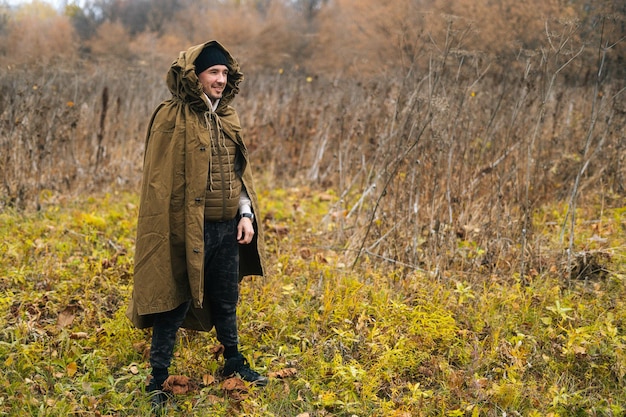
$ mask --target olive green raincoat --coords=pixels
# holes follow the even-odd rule
[[[212,324],[205,295],[204,280],[204,212],[211,148],[207,120],[216,115],[224,133],[236,142],[242,163],[240,174],[251,201],[255,217],[254,225],[256,232],[253,242],[248,245],[240,245],[240,278],[247,275],[263,275],[263,234],[256,220],[259,216],[258,204],[248,160],[248,151],[242,139],[240,122],[237,114],[230,104],[237,93],[243,77],[238,64],[226,49],[219,42],[211,41],[183,51],[173,63],[167,75],[167,85],[173,96],[159,105],[152,116],[147,133],[137,232],[134,273],[134,288],[127,315],[138,328],[152,327],[152,314],[171,310],[191,299],[192,305],[182,327],[210,331]],[[194,62],[204,47],[214,45],[222,49],[230,63],[228,83],[214,115],[210,115],[210,102],[204,94],[195,72]]]

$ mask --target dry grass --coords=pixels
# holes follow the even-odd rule
[[[467,32],[455,30],[456,21],[447,20],[447,36],[424,43],[422,49],[428,52],[427,68],[422,59],[404,73],[398,71],[360,80],[324,72],[308,77],[297,71],[250,73],[238,103],[257,170],[280,186],[307,184],[334,191],[340,198],[329,216],[341,219],[332,244],[345,250],[347,261],[354,264],[365,254],[429,272],[457,269],[472,273],[504,268],[524,277],[530,269],[542,269],[534,261],[539,246],[532,222],[536,209],[543,204],[567,201],[568,211],[562,229],[563,249],[571,249],[578,200],[620,206],[625,185],[623,128],[625,119],[622,83],[599,77],[593,83],[573,84],[564,74],[583,57],[584,45],[572,26],[564,25],[561,34],[552,34],[537,50],[524,52],[505,71],[479,53],[457,49]],[[149,53],[134,65],[123,69],[102,60],[98,65],[83,63],[71,69],[57,66],[13,66],[3,69],[0,115],[3,131],[1,168],[5,206],[39,207],[42,195],[104,190],[118,186],[136,190],[140,176],[145,124],[154,106],[167,95],[162,78],[168,65]],[[479,257],[469,260],[457,249],[457,239],[482,249]],[[607,71],[602,60],[593,72]]]
[[[263,389],[241,386],[234,390],[217,374],[222,360],[213,358],[215,334],[182,331],[171,372],[192,380],[170,403],[178,405],[180,415],[209,416],[373,416],[470,416],[623,415],[626,398],[623,388],[626,371],[626,338],[623,327],[626,316],[624,276],[626,209],[590,207],[580,211],[576,249],[587,248],[579,257],[580,280],[567,280],[549,251],[559,249],[557,222],[563,219],[563,207],[546,205],[536,219],[538,241],[546,251],[542,261],[549,265],[543,272],[532,271],[524,285],[511,279],[506,267],[473,275],[457,269],[442,269],[439,277],[367,256],[353,268],[344,261],[344,252],[331,244],[343,219],[328,217],[339,197],[304,186],[284,189],[259,181],[270,260],[268,275],[244,280],[240,308],[242,350],[255,368],[271,376],[271,383]],[[132,416],[149,415],[149,403],[143,387],[150,370],[146,355],[150,332],[134,329],[124,315],[131,289],[137,205],[137,194],[111,193],[76,199],[66,196],[45,204],[40,212],[6,209],[0,215],[1,250],[4,255],[0,268],[0,387],[0,414],[51,416],[84,415]],[[457,253],[463,252],[469,264],[482,250],[459,237]]]

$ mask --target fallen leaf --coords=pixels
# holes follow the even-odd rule
[[[237,377],[233,377],[228,379],[223,382],[222,387],[225,390],[228,397],[236,401],[241,401],[245,400],[248,396],[248,388],[243,380]]]
[[[210,404],[216,404],[222,402],[222,398],[212,394],[209,394],[206,398],[206,399],[209,403]]]
[[[187,376],[181,375],[170,375],[163,384],[163,391],[170,392],[176,395],[186,394],[191,391],[195,389],[195,386],[191,380]]]
[[[77,372],[77,366],[76,362],[71,362],[71,363],[67,365],[66,370],[67,374],[69,377],[73,377]]]
[[[243,380],[237,377],[233,377],[225,380],[222,385],[222,388],[227,391],[233,391],[238,390],[247,391],[248,388]]]
[[[70,308],[66,308],[60,313],[59,313],[57,325],[61,328],[63,328],[68,326],[71,325],[75,317],[74,310],[75,309]]]
[[[204,374],[202,378],[203,385],[206,386],[213,384],[216,380],[216,379],[213,375],[209,374]]]
[[[74,340],[83,339],[87,339],[89,336],[87,332],[76,332],[71,334],[70,335],[70,339],[76,339]]]
[[[132,363],[129,367],[129,370],[132,375],[137,375],[139,373],[139,369],[137,365],[137,364]]]
[[[296,375],[297,373],[297,369],[295,368],[286,368],[275,372],[271,372],[269,373],[269,377],[282,379],[292,377]]]
[[[224,346],[220,344],[221,345],[216,345],[211,348],[210,348],[209,352],[213,354],[213,356],[214,360],[215,360],[219,359],[220,355],[222,355],[224,351]]]

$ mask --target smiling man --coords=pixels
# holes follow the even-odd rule
[[[177,331],[181,327],[209,332],[215,326],[217,338],[224,347],[224,364],[221,373],[224,377],[235,375],[251,383],[265,386],[267,378],[252,370],[239,350],[236,307],[239,297],[239,281],[245,275],[263,275],[263,249],[262,232],[256,219],[258,208],[246,146],[242,138],[239,118],[231,103],[238,92],[243,77],[238,64],[226,49],[215,40],[191,48],[181,53],[168,72],[167,85],[173,96],[159,105],[152,116],[147,133],[136,242],[133,296],[127,314],[138,328],[153,327],[150,357],[152,378],[148,387],[154,408],[161,411],[168,397],[161,391],[172,360]]]
[[[219,101],[222,98],[223,92],[228,80],[228,63],[225,56],[216,48],[205,48],[196,61],[196,69],[195,71],[205,93],[213,105],[214,110],[216,108]],[[208,65],[208,68],[203,68]]]

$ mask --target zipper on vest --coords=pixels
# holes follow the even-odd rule
[[[222,187],[221,185],[222,201],[222,212],[221,217],[225,219],[226,211],[226,188],[224,164],[222,158],[222,153],[220,148],[219,139],[219,132],[217,132],[217,137],[218,139],[215,144],[218,162],[219,164],[219,171]]]

